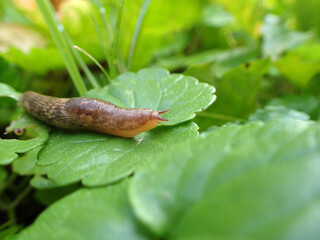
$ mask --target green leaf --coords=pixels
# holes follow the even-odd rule
[[[88,97],[94,97],[111,102],[121,107],[134,108],[149,108],[155,110],[162,110],[169,109],[169,113],[162,115],[170,121],[163,124],[168,125],[173,125],[190,120],[195,117],[195,113],[203,110],[210,106],[215,99],[215,95],[212,94],[215,92],[215,88],[205,83],[200,83],[197,79],[179,74],[169,74],[169,72],[163,69],[145,69],[140,71],[136,74],[131,72],[120,75],[111,85],[99,90],[93,90],[86,94]]]
[[[314,75],[320,71],[320,61],[317,57],[320,53],[320,44],[306,44],[291,51],[284,57],[280,59],[274,63],[275,67],[291,82],[296,86],[302,88],[306,88]]]
[[[178,142],[182,142],[198,135],[197,131],[198,127],[193,123],[187,123],[173,127],[166,127],[158,128],[140,135],[134,139],[128,139],[92,133],[79,133],[73,134],[69,133],[57,132],[52,134],[47,144],[40,153],[38,164],[47,166],[48,172],[48,177],[57,185],[64,185],[81,180],[84,185],[95,186],[114,182],[130,175],[136,169],[147,162],[152,161],[153,157],[165,150],[169,146]]]
[[[21,175],[40,175],[48,173],[46,167],[36,165],[37,157],[39,152],[42,148],[44,146],[39,146],[27,152],[14,161],[12,165],[13,171],[18,173]]]
[[[175,41],[174,34],[190,28],[198,18],[201,13],[203,1],[183,0],[169,1],[171,0],[151,1],[151,2],[144,20],[137,44],[132,64],[132,69],[129,69],[135,71],[147,66],[153,59],[155,50],[172,43]],[[133,34],[133,32],[137,22],[137,19],[143,0],[137,1],[124,1],[124,10],[121,23],[119,41],[120,47],[125,58],[127,57],[129,48]],[[170,22],[166,21],[171,18]]]
[[[206,25],[216,27],[222,27],[226,25],[230,24],[234,21],[234,17],[228,12],[220,5],[209,5],[205,7],[203,11],[203,21]]]
[[[210,63],[214,63],[218,65],[217,69],[218,69],[217,75],[219,76],[227,70],[232,70],[230,69],[234,67],[252,60],[258,56],[258,49],[255,47],[243,47],[239,48],[236,48],[228,50],[209,50],[188,56],[178,56],[162,59],[159,60],[156,65],[162,67],[172,70],[181,68],[192,67],[206,64]]]
[[[66,196],[71,194],[77,190],[78,190],[82,187],[81,186],[80,184],[72,184],[74,185],[70,185],[62,187],[49,188],[38,190],[36,191],[35,196],[38,201],[42,204],[46,206],[49,206],[60,199]]]
[[[2,83],[0,83],[0,97],[7,97],[14,98],[12,99],[18,100],[21,94],[22,93],[19,93],[13,89],[13,88],[6,84]]]
[[[248,64],[242,65],[232,69],[226,73],[220,78],[214,80],[214,84],[217,88],[217,99],[214,105],[208,108],[206,112],[198,114],[199,118],[195,120],[202,130],[203,129],[207,128],[214,124],[219,125],[225,124],[228,121],[233,121],[246,118],[251,113],[255,111],[259,94],[262,79],[270,64],[269,59],[259,59]]]
[[[41,190],[46,189],[55,188],[56,186],[53,181],[52,181],[47,178],[40,175],[35,175],[30,181],[30,185],[35,188]]]
[[[295,47],[305,42],[311,38],[313,34],[309,32],[305,33],[294,31],[290,31],[281,21],[279,17],[275,15],[270,14],[265,17],[262,29],[263,42],[262,49],[264,56],[270,56],[273,60],[278,58],[282,53]]]
[[[18,225],[14,225],[10,227],[0,231],[0,239],[4,239],[6,240],[11,238],[9,237],[13,237],[15,233],[17,233],[22,227]]]
[[[18,158],[18,153],[24,153],[41,145],[45,143],[49,136],[47,127],[46,127],[34,119],[26,115],[22,115],[17,121],[12,122],[10,126],[7,128],[7,132],[11,132],[15,129],[20,128],[24,129],[25,134],[21,137],[26,137],[26,140],[10,139],[0,139],[0,164],[5,164],[3,165],[9,164],[13,161]]]
[[[318,119],[320,115],[320,98],[312,95],[290,95],[280,98],[275,98],[271,100],[268,104],[268,105],[277,106],[283,106],[289,109],[293,109],[300,112],[304,112],[308,114],[313,120],[318,120]]]
[[[320,221],[318,196],[320,191],[319,173],[320,169],[320,124],[305,121],[293,120],[286,121],[254,122],[244,125],[236,125],[217,128],[201,137],[168,149],[155,160],[149,167],[137,172],[129,188],[129,196],[135,212],[140,220],[156,233],[162,236],[171,236],[175,239],[262,239],[301,239],[303,235],[310,239],[318,239],[320,232],[317,222]]]
[[[259,29],[261,25],[261,20],[265,14],[265,3],[260,2],[259,0],[247,1],[220,0],[214,1],[221,4],[235,17],[235,23],[238,29],[247,33],[254,37],[259,37]]]
[[[48,178],[58,185],[63,185],[82,180],[83,184],[93,186],[114,182],[129,175],[139,166],[147,161],[170,145],[183,141],[198,135],[197,126],[190,122],[174,127],[159,127],[151,131],[139,135],[134,139],[125,139],[106,135],[90,133],[76,133],[56,132],[51,135],[47,145],[41,150],[37,164],[48,167]],[[195,116],[195,112],[203,110],[211,104],[215,98],[213,94],[214,88],[204,83],[200,83],[194,78],[184,76],[180,74],[172,74],[162,69],[146,69],[140,71],[136,74],[131,72],[120,75],[111,85],[103,89],[90,91],[87,96],[109,101],[121,107],[138,108],[150,108],[154,110],[170,109],[170,113],[163,115],[170,120],[166,125],[173,125],[187,121]]]
[[[267,106],[263,109],[259,109],[254,113],[249,116],[249,120],[252,121],[260,120],[265,121],[270,121],[282,119],[284,120],[287,119],[308,120],[311,118],[308,114],[291,109],[289,109],[283,106],[275,106],[269,105],[271,106]]]
[[[127,182],[123,182],[112,186],[92,189],[82,189],[58,201],[44,211],[36,220],[34,224],[23,231],[12,239],[21,240],[38,240],[46,239],[51,240],[66,239],[81,240],[88,239],[92,240],[105,239],[113,240],[126,239],[135,240],[150,239],[154,239],[142,225],[137,221],[130,208],[128,200],[126,196]]]
[[[14,110],[17,106],[16,101],[19,97],[19,93],[14,90],[14,89],[18,90],[20,85],[21,85],[21,81],[19,76],[15,67],[11,65],[2,58],[0,56],[0,96],[9,97],[13,98],[14,99],[6,98],[0,98],[0,127],[3,127],[7,125],[14,117],[13,117],[15,112]],[[4,85],[2,84],[7,84],[8,86]]]

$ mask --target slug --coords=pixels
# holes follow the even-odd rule
[[[141,133],[152,129],[162,122],[167,122],[168,120],[160,116],[160,115],[168,112],[170,110],[154,111],[150,109],[131,109],[119,107],[109,102],[93,98],[80,97],[70,98],[60,98],[42,95],[32,91],[28,91],[20,96],[19,103],[25,110],[28,113],[52,126],[69,130],[74,131],[88,130],[128,138],[133,137]]]

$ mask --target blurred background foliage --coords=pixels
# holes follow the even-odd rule
[[[217,91],[217,101],[206,111],[198,115],[196,121],[202,131],[213,125],[221,125],[231,121],[242,121],[258,109],[269,105],[282,107],[306,113],[312,119],[319,120],[320,66],[320,0],[235,0],[178,0],[174,1],[164,0],[155,0],[151,2],[141,29],[131,66],[127,62],[131,41],[143,0],[131,1],[125,0],[123,8],[119,37],[117,65],[119,72],[134,71],[148,67],[159,67],[193,76],[216,87]],[[33,0],[0,1],[0,81],[8,84],[20,91],[33,90],[54,96],[72,96],[76,95],[67,73],[61,57],[50,35],[42,16]],[[103,29],[102,13],[107,15],[107,30],[102,32],[107,42],[112,40],[117,28],[116,24],[120,0],[52,0],[58,18],[71,37],[73,42],[89,53],[107,68],[102,46],[92,18],[96,19],[99,28]],[[17,115],[16,104],[11,100],[0,98],[0,124],[2,129]],[[101,72],[88,57],[83,57],[97,78],[102,78]]]

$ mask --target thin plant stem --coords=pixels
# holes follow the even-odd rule
[[[121,0],[120,5],[118,12],[116,23],[114,38],[112,44],[112,49],[113,63],[116,67],[117,66],[119,61],[118,52],[118,42],[120,30],[120,26],[122,18],[123,8],[124,4],[124,0]],[[121,65],[123,65],[122,62]],[[121,68],[122,70],[122,67]]]
[[[139,17],[138,15],[138,20],[136,25],[132,39],[128,56],[127,65],[128,70],[130,70],[132,62],[132,61],[136,47],[136,46],[143,22],[149,6],[151,2],[151,0],[144,0],[143,4],[140,10]]]
[[[114,57],[112,56],[111,45],[110,47],[111,39],[111,34],[109,30],[108,29],[108,23],[106,14],[105,9],[102,5],[100,1],[101,0],[96,0],[98,7],[98,8],[105,32],[105,34],[107,38],[104,42],[104,44],[106,47],[106,52],[105,56],[108,63],[110,74],[112,78],[114,78],[118,75],[117,72],[115,65],[114,66],[113,61]],[[98,27],[97,23],[98,22],[94,21],[96,28]],[[100,35],[102,36],[100,29]]]
[[[5,184],[0,190],[0,197],[4,191],[10,186],[17,177],[18,175],[15,173],[11,173]]]
[[[71,47],[72,51],[79,64],[83,70],[87,77],[90,83],[93,87],[94,89],[98,89],[102,87],[100,85],[94,76],[85,63],[78,51],[73,47]],[[67,41],[69,45],[69,46],[74,46],[74,45],[70,37],[67,33],[68,32],[64,32],[65,36],[65,38]]]
[[[14,200],[15,201],[11,202],[9,206],[13,208],[15,208],[26,196],[32,189],[33,188],[29,185],[27,185]]]
[[[80,95],[84,95],[87,90],[79,71],[72,55],[72,51],[69,46],[62,33],[64,30],[63,25],[59,24],[54,14],[54,10],[51,4],[46,0],[36,0],[38,6],[41,12],[50,32],[52,37],[55,42],[60,53],[62,57],[73,82],[77,90]]]
[[[9,221],[11,224],[12,225],[16,224],[16,221],[15,208],[14,208],[10,206],[9,205],[7,212]]]
[[[6,222],[1,225],[0,226],[0,231],[12,225],[12,223],[10,220]]]
[[[199,115],[197,116],[203,117],[215,119],[220,120],[229,121],[233,121],[242,120],[242,119],[231,116],[224,115],[222,114],[210,113],[204,112],[200,112],[196,114]]]
[[[104,74],[106,78],[110,81],[111,80],[110,77],[106,71],[98,61],[91,56],[91,55],[81,48],[77,46],[72,46],[76,49],[80,51],[90,58],[100,69]]]
[[[116,77],[117,73],[112,70],[111,70],[110,66],[112,65],[113,66],[112,58],[109,53],[108,47],[105,40],[104,39],[99,27],[96,20],[92,14],[91,16],[93,21],[97,32],[101,43],[103,48],[104,54],[110,70],[110,74],[113,78]],[[108,79],[110,82],[110,77]]]

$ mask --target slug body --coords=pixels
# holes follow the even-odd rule
[[[42,95],[32,91],[28,91],[21,96],[18,103],[30,114],[48,124],[56,127],[74,131],[87,130],[124,137],[133,137],[141,133],[152,129],[162,122],[167,122],[167,119],[160,117],[161,114],[168,112],[168,110],[160,111],[154,111],[150,109],[129,109],[119,107],[109,102],[93,98],[80,97],[72,98],[59,98]]]

